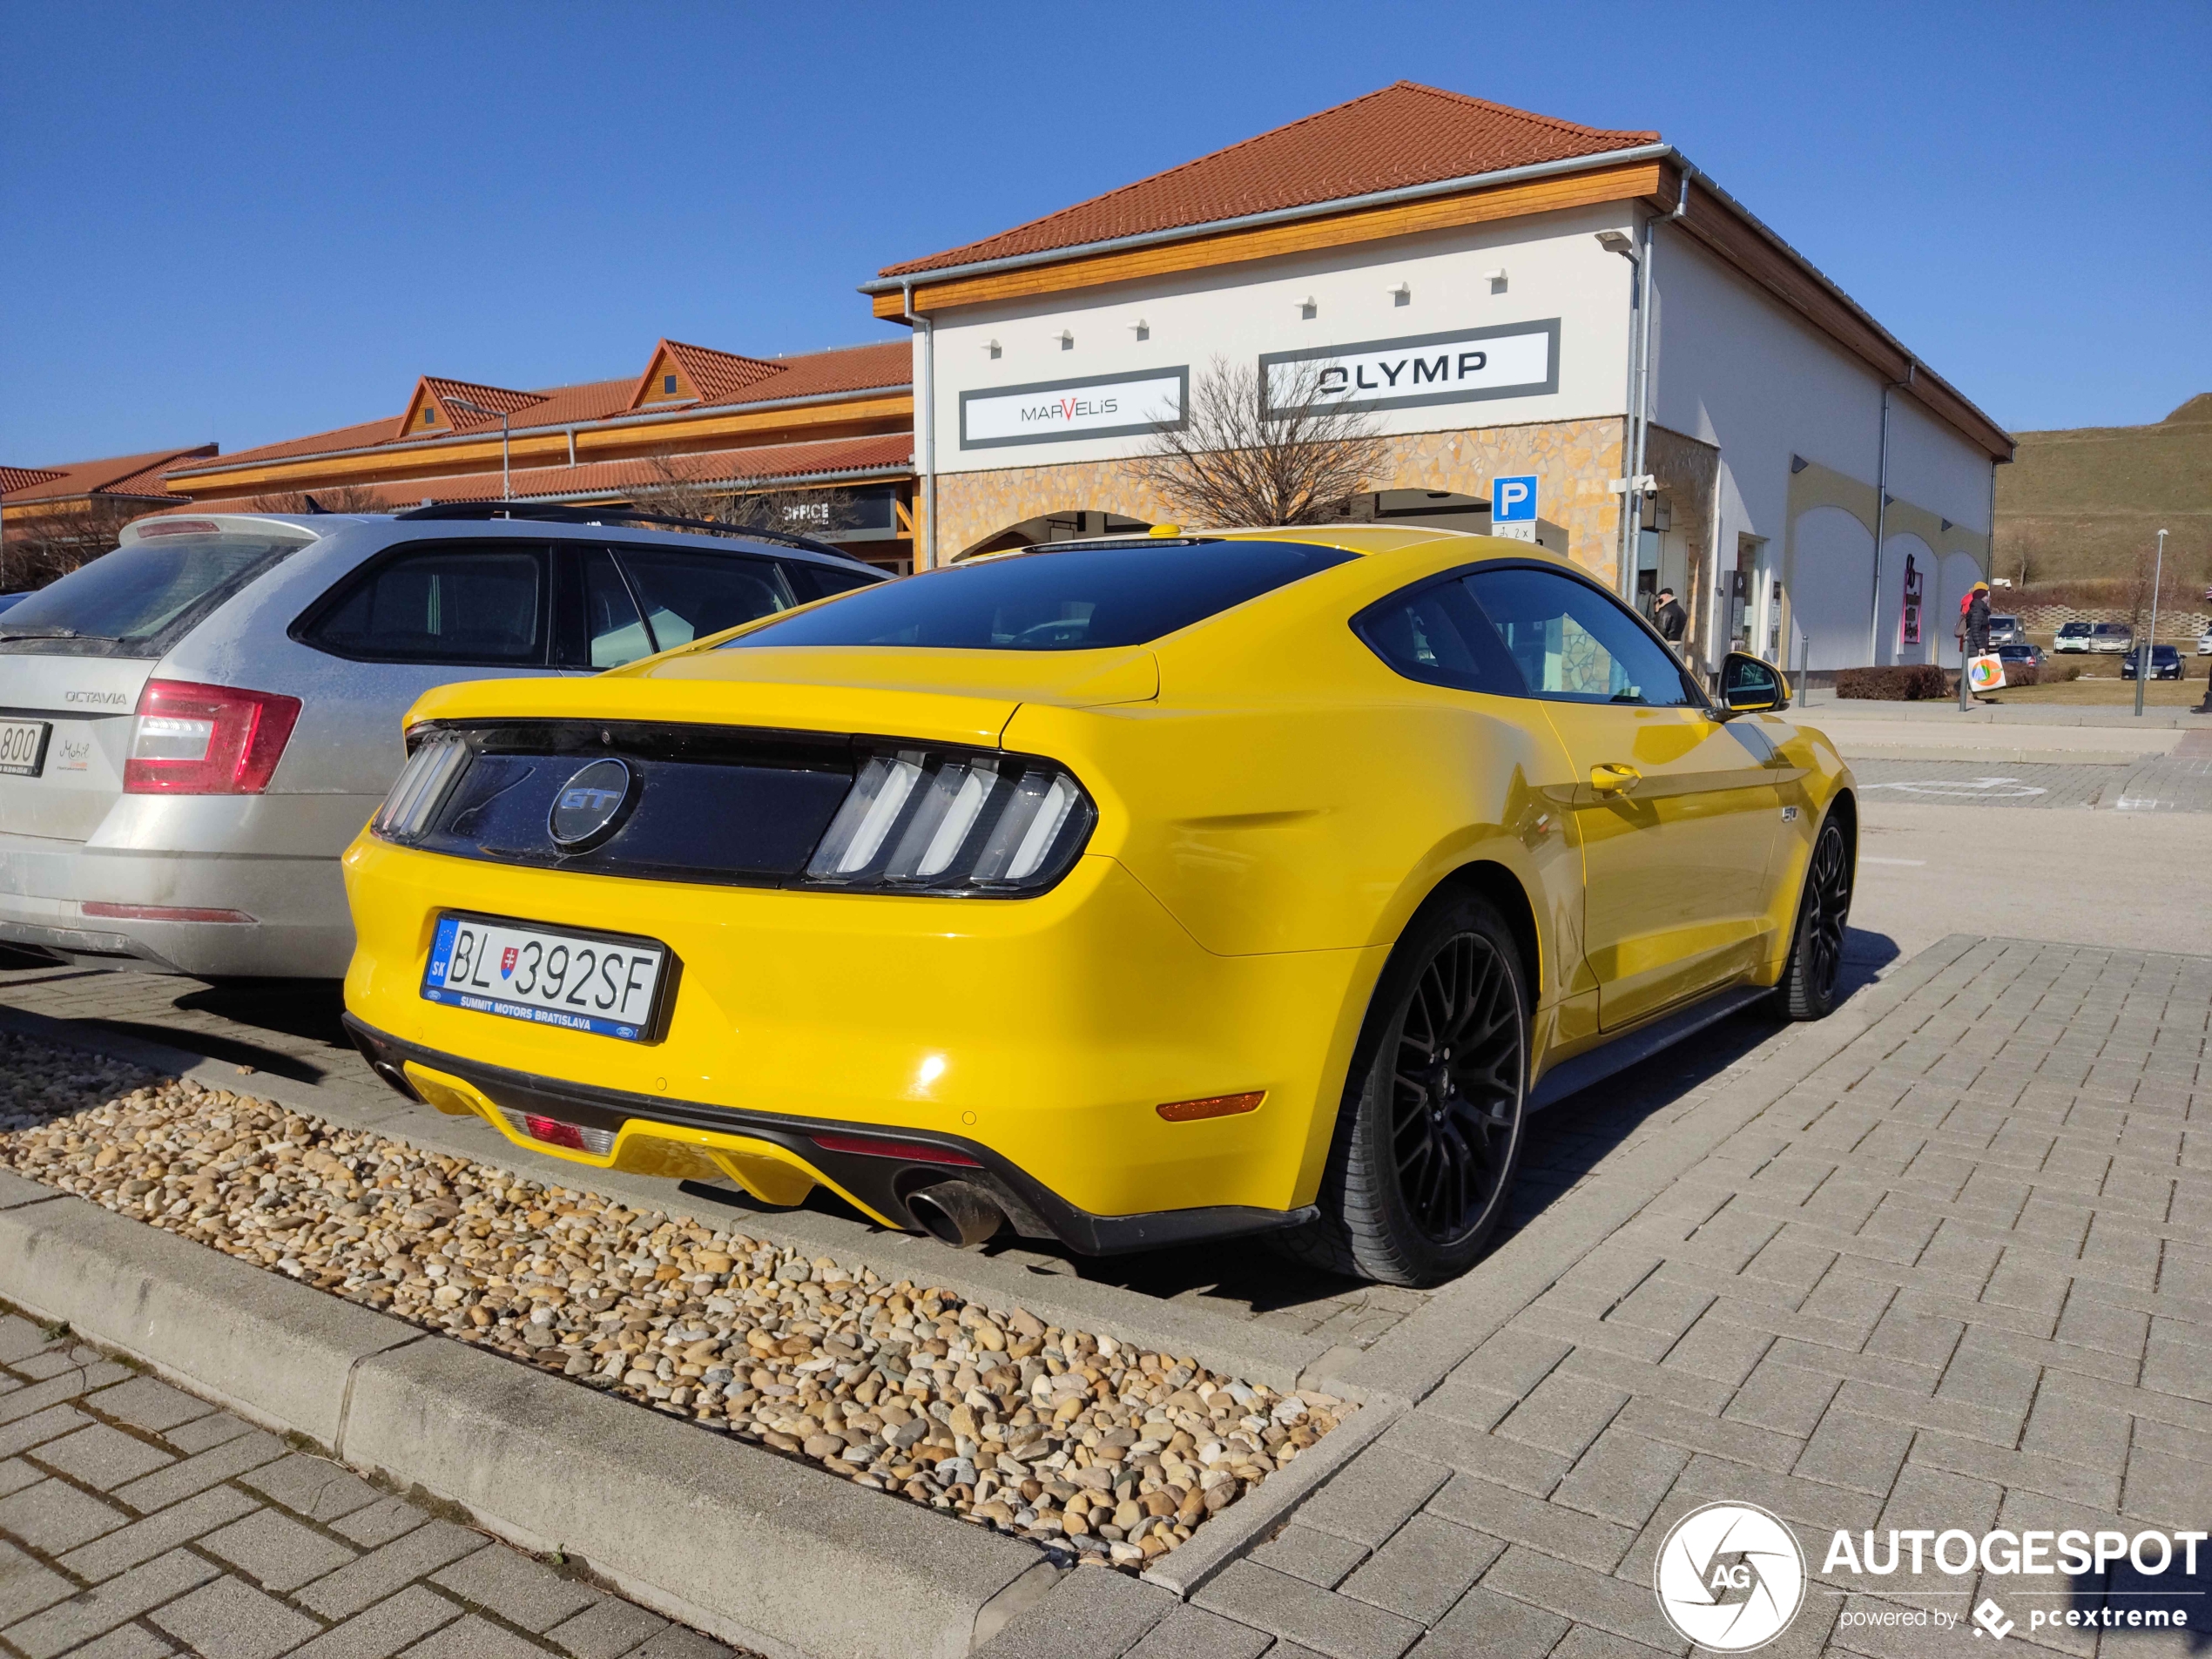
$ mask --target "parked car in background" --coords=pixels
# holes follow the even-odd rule
[[[2154,644],[2150,648],[2150,678],[2154,679],[2181,679],[2184,678],[2182,663],[2178,646]],[[2122,678],[2132,679],[2137,678],[2141,652],[2131,652],[2122,661]]]
[[[2004,664],[2009,677],[2016,666],[2040,671],[2046,660],[2045,652],[2031,642],[2022,641],[1996,645],[1995,650]]]
[[[2208,626],[2199,637],[2196,645],[2196,654],[2201,656],[2212,655],[2212,626]]]
[[[584,677],[744,621],[886,579],[874,569],[806,539],[752,532],[680,535],[617,513],[503,506],[423,509],[394,516],[208,514],[143,519],[126,528],[120,546],[21,602],[0,618],[0,940],[77,963],[219,976],[342,974],[354,943],[336,859],[381,799],[404,759],[401,717],[431,686],[469,678]]]
[[[2054,650],[2059,652],[2081,652],[2089,650],[2089,639],[2094,624],[2082,621],[2071,621],[2060,625],[2054,637]]]
[[[2107,622],[2092,624],[2087,648],[2093,653],[2116,654],[2132,651],[2134,644],[2132,628],[2128,624]]]
[[[1989,618],[1989,640],[1992,647],[2027,642],[2027,635],[2017,615],[1993,613]]]
[[[30,591],[14,593],[0,594],[0,613],[3,613],[24,599],[30,597]]]

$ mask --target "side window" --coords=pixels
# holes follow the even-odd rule
[[[1697,703],[1675,658],[1615,600],[1581,582],[1548,571],[1521,566],[1477,571],[1465,580],[1533,695],[1554,699],[1656,706],[1685,706]]]
[[[652,654],[654,649],[637,606],[611,556],[603,550],[591,550],[583,556],[582,574],[585,630],[590,665],[596,670],[617,667]]]
[[[863,587],[877,585],[880,578],[861,569],[793,562],[785,563],[782,568],[802,604],[812,598],[823,598]]]
[[[1373,651],[1399,673],[1416,681],[1466,691],[1515,696],[1525,695],[1525,687],[1494,633],[1460,579],[1448,579],[1393,596],[1369,607],[1353,620],[1354,630]]]
[[[542,550],[502,543],[483,547],[438,546],[388,559],[362,573],[303,634],[304,642],[335,654],[364,660],[464,664],[541,664],[546,660],[545,565]]]
[[[708,635],[792,606],[796,601],[781,571],[773,561],[742,556],[701,554],[658,548],[625,547],[615,550],[644,610],[655,651],[667,651]]]

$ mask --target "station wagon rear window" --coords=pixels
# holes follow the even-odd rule
[[[0,651],[132,658],[157,658],[200,619],[307,540],[218,534],[203,536],[171,536],[125,544],[82,565],[0,614]]]
[[[1062,651],[1143,644],[1292,582],[1357,556],[1342,550],[1291,543],[1221,541],[1049,549],[950,566],[844,596],[834,604],[766,624],[724,647],[874,646]]]

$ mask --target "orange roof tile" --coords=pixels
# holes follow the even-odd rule
[[[668,465],[684,482],[711,485],[765,483],[781,479],[871,472],[912,466],[914,442],[911,434],[898,434],[752,448],[673,457]],[[636,458],[577,465],[514,469],[511,478],[512,499],[559,499],[647,488],[667,481],[667,471],[652,458]],[[437,502],[493,500],[502,497],[499,473],[488,471],[367,485],[388,509],[401,509],[428,500]],[[191,503],[191,511],[224,510],[253,498],[204,497]]]
[[[1521,166],[1595,155],[1658,141],[1656,132],[1595,129],[1405,80],[988,238],[881,270],[887,278],[1172,230]]]
[[[692,408],[699,408],[907,387],[912,377],[911,342],[905,338],[773,359],[750,359],[698,347],[685,348],[731,362],[772,365],[774,372],[732,387]],[[631,377],[503,394],[536,400],[512,422],[515,429],[590,424],[629,415],[639,382]],[[220,469],[370,448],[414,439],[455,436],[452,431],[398,433],[408,410],[400,415],[233,452],[220,458]],[[493,408],[500,406],[475,392],[499,392],[502,388],[470,388],[469,383],[425,377],[425,383],[458,388],[462,395]],[[704,370],[685,369],[694,377],[737,374],[718,364]],[[479,417],[469,417],[476,428],[490,424]]]
[[[213,456],[217,447],[212,443],[187,448],[180,447],[137,455],[65,463],[55,468],[0,468],[0,493],[10,505],[37,500],[64,500],[93,494],[157,497],[168,494],[161,480],[164,474],[184,460]]]

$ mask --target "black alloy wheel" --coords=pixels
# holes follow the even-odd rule
[[[1283,1252],[1310,1264],[1379,1282],[1417,1287],[1444,1283],[1474,1264],[1504,1215],[1524,1138],[1529,1009],[1518,946],[1494,907],[1472,894],[1448,893],[1431,900],[1402,936],[1379,981],[1352,1061],[1313,1224],[1274,1238]]]
[[[1808,866],[1791,950],[1779,989],[1784,1016],[1796,1022],[1824,1018],[1836,1007],[1844,948],[1844,937],[1852,895],[1853,864],[1849,840],[1837,814],[1831,810],[1819,833]]]
[[[1399,1025],[1392,1089],[1393,1150],[1399,1194],[1425,1240],[1448,1250],[1480,1223],[1501,1185],[1519,1127],[1525,1065],[1519,991],[1497,946],[1480,934],[1468,931],[1449,938],[1422,968]]]

